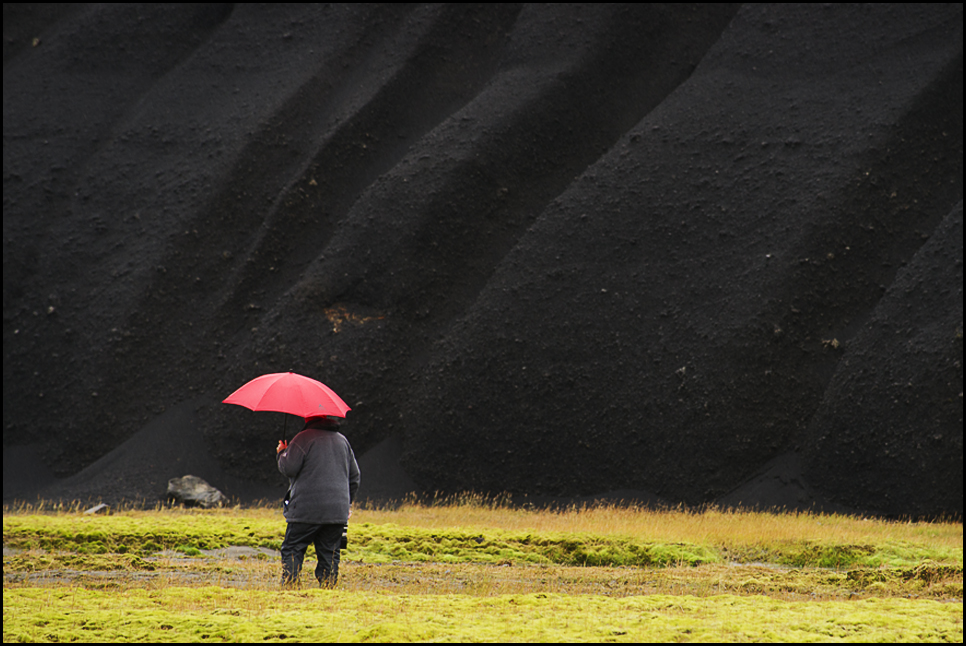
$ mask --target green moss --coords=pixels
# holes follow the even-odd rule
[[[199,549],[193,545],[178,545],[175,550],[187,556],[200,556],[203,554],[200,549]]]
[[[284,519],[254,519],[226,514],[119,514],[102,517],[80,517],[71,514],[55,515],[13,515],[4,517],[4,542],[6,546],[21,549],[37,549],[71,551],[87,553],[119,553],[131,551],[145,555],[180,545],[189,545],[199,550],[223,548],[233,545],[278,548],[284,528]]]
[[[60,552],[51,554],[45,554],[25,553],[4,557],[3,564],[4,572],[30,572],[50,570],[110,571],[153,571],[157,569],[157,564],[145,560],[138,555],[95,554],[65,553]]]
[[[936,561],[962,568],[963,549],[946,549],[891,542],[876,544],[839,544],[812,542],[795,542],[789,543],[777,542],[769,545],[745,546],[722,546],[719,551],[726,559],[742,563],[764,562],[796,567],[815,567],[835,569],[847,569],[857,567],[877,568],[881,567],[900,568],[915,567],[925,561]]]
[[[278,592],[205,588],[171,588],[155,591],[137,590],[123,591],[24,589],[4,590],[4,641],[40,641],[293,641],[318,642],[371,640],[526,641],[787,641],[794,642],[840,640],[881,641],[962,641],[962,605],[915,600],[878,599],[852,602],[784,602],[764,597],[713,596],[705,598],[659,595],[619,598],[582,595],[531,594],[478,597],[463,595],[389,595],[377,593],[333,591]]]
[[[385,524],[381,525],[364,524],[352,527],[348,556],[370,562],[386,562],[392,560],[423,562],[430,560],[446,562],[512,562],[521,563],[602,566],[643,566],[696,565],[721,560],[709,547],[680,543],[669,545],[642,543],[627,538],[581,534],[548,534],[535,535],[531,533],[450,529],[443,531]]]

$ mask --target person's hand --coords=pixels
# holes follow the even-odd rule
[[[286,449],[288,445],[286,441],[282,440],[283,441],[279,441],[276,452],[277,454]]]

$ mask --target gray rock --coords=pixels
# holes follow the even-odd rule
[[[224,494],[201,478],[191,475],[187,475],[180,478],[173,478],[168,481],[167,496],[168,500],[183,504],[187,506],[196,506],[204,508],[221,507],[226,501]]]

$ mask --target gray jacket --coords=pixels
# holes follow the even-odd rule
[[[287,448],[276,455],[279,471],[290,479],[290,499],[284,515],[288,522],[323,524],[344,524],[348,519],[350,504],[354,499],[360,483],[360,473],[357,462],[348,440],[337,431],[308,428],[296,435]]]

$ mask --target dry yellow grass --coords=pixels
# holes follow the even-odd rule
[[[528,531],[622,536],[660,543],[688,542],[696,544],[749,546],[810,541],[817,542],[865,544],[892,541],[915,543],[928,542],[931,546],[963,549],[962,523],[893,522],[852,516],[830,515],[805,512],[772,513],[708,508],[698,511],[678,509],[654,510],[632,506],[602,505],[576,507],[560,510],[514,508],[476,496],[464,496],[440,505],[406,503],[395,509],[362,509],[355,512],[352,522],[388,523],[438,529],[468,527]]]

